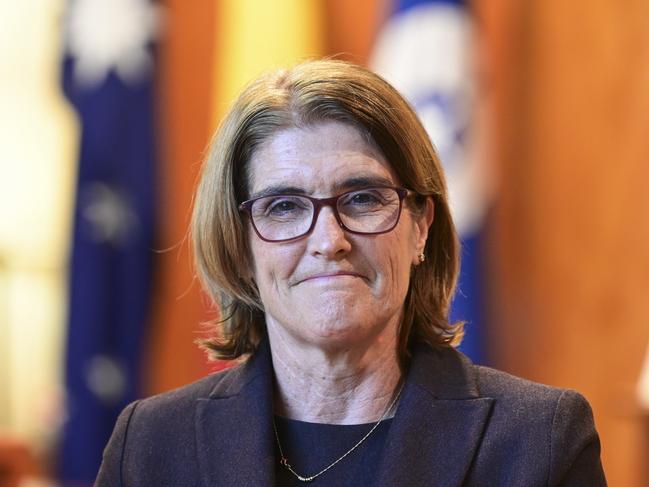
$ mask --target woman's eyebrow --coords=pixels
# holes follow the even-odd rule
[[[357,176],[346,179],[334,185],[335,191],[341,191],[359,188],[376,187],[390,187],[395,186],[395,183],[389,178],[383,176],[373,175],[371,176]]]
[[[283,194],[307,194],[307,191],[305,189],[294,186],[284,185],[273,185],[262,189],[252,194],[249,199],[253,199],[261,197]]]

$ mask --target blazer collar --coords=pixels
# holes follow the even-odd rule
[[[461,485],[469,469],[486,425],[494,400],[486,397],[480,397],[471,362],[462,354],[451,348],[430,348],[421,344],[415,348],[402,396],[387,439],[378,475],[378,485],[385,486],[420,485],[443,485],[449,487]]]
[[[429,485],[432,481],[435,485],[460,486],[468,471],[486,425],[493,399],[480,396],[470,360],[452,348],[431,348],[421,344],[415,348],[398,408],[389,432],[377,478],[380,486]],[[269,345],[266,338],[261,344],[257,352],[244,364],[228,372],[207,397],[197,400],[195,425],[200,468],[204,485],[245,485],[268,486],[274,485],[275,471],[275,442],[271,419],[273,412],[272,404],[273,374]]]
[[[272,402],[272,392],[273,374],[269,347],[266,339],[254,355],[245,363],[225,372],[222,379],[213,389],[208,397],[197,399],[195,423],[196,437],[200,472],[205,486],[221,485],[242,486],[252,485],[259,486],[274,486],[275,469],[274,440],[271,419],[273,413]]]

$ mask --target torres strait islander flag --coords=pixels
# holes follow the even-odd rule
[[[65,26],[65,57],[63,61],[63,90],[77,113],[80,126],[79,157],[69,282],[69,308],[65,370],[66,418],[62,432],[59,460],[59,474],[62,485],[93,485],[102,457],[102,453],[120,411],[139,394],[140,362],[145,325],[148,317],[154,225],[154,146],[153,115],[154,105],[152,44],[157,28],[157,9],[149,0],[71,0],[68,4]]]
[[[472,73],[471,46],[472,29],[471,20],[463,0],[396,0],[391,14],[378,36],[370,63],[372,68],[394,85],[416,109],[440,155],[447,177],[453,215],[462,243],[462,268],[457,291],[451,310],[451,319],[466,321],[466,334],[460,349],[478,363],[486,361],[483,338],[485,332],[481,302],[481,289],[480,234],[486,199],[477,168],[477,161],[471,157],[469,149],[469,133],[474,95],[474,77]]]

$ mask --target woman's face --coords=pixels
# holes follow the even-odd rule
[[[424,247],[433,212],[431,200],[422,215],[417,217],[404,206],[399,222],[392,232],[376,235],[363,235],[348,233],[339,226],[330,207],[322,207],[312,233],[295,241],[274,243],[262,241],[250,227],[249,234],[253,273],[265,311],[268,330],[300,346],[332,350],[363,345],[396,332],[401,318],[412,266],[417,264],[419,254]],[[250,198],[266,192],[302,192],[310,196],[322,198],[369,186],[401,186],[391,167],[379,151],[367,143],[357,130],[348,125],[336,122],[326,122],[311,127],[286,129],[274,135],[257,149],[250,161]]]

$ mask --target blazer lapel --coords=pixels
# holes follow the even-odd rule
[[[275,471],[274,440],[271,421],[272,413],[272,373],[269,350],[266,343],[262,343],[258,350],[248,362],[234,371],[223,381],[217,385],[208,398],[197,399],[195,425],[198,455],[202,479],[205,486],[273,486]]]
[[[389,432],[377,479],[380,486],[426,485],[457,486],[462,484],[477,450],[491,410],[493,399],[480,396],[467,358],[454,350],[420,347],[414,353],[399,406]],[[274,434],[272,430],[272,366],[268,344],[265,340],[250,360],[221,380],[208,397],[197,399],[195,425],[197,446],[201,475],[205,486],[273,486],[275,481]]]
[[[465,478],[482,436],[493,402],[491,398],[479,397],[477,387],[473,378],[468,360],[452,349],[425,350],[420,349],[415,352],[401,400],[388,436],[378,477],[380,486],[425,485],[438,485],[446,487],[460,486]]]

